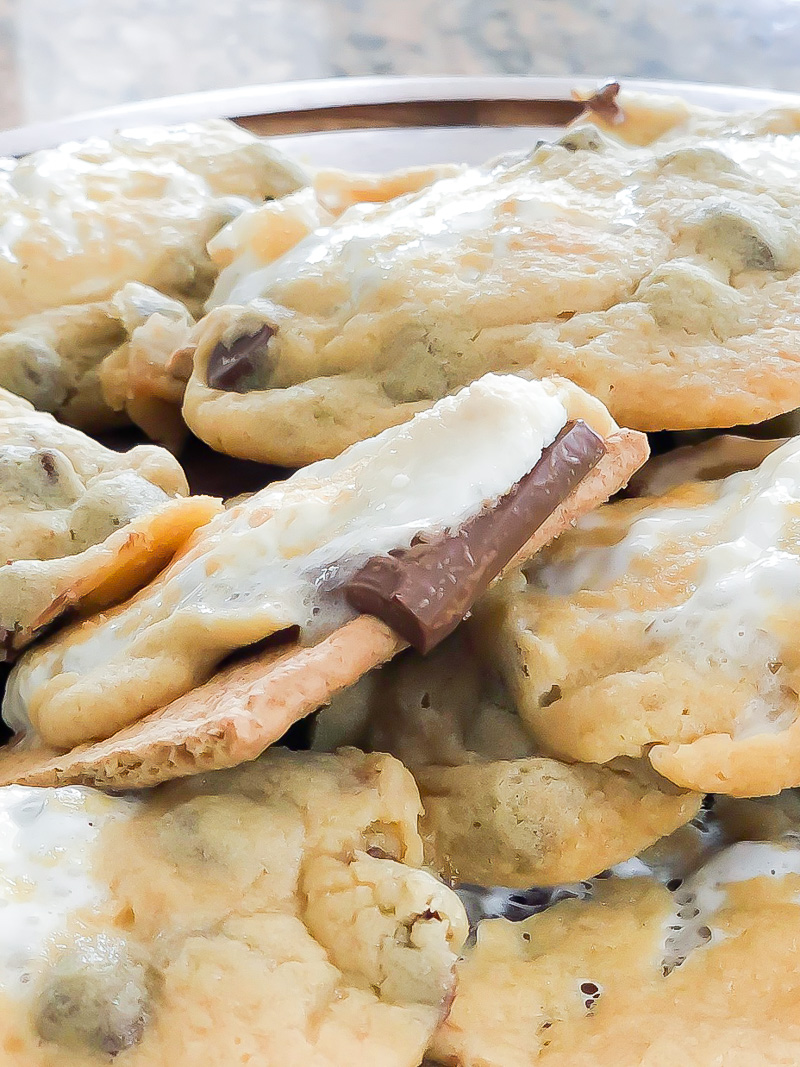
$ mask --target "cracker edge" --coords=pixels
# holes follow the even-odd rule
[[[362,675],[394,657],[408,645],[386,625],[372,616],[363,615],[346,624],[315,646],[303,647],[296,642],[262,653],[224,669],[202,685],[104,741],[83,745],[61,755],[42,747],[12,747],[0,753],[0,785],[15,784],[44,787],[78,784],[115,789],[144,788],[175,778],[228,767],[256,758],[299,720],[330,701],[334,694],[356,682]],[[645,433],[623,429],[606,438],[606,452],[594,469],[553,512],[500,575],[523,562],[624,486],[650,453]]]

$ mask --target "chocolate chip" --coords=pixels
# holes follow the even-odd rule
[[[552,686],[549,690],[540,696],[539,701],[539,705],[542,709],[550,706],[561,699],[562,693],[560,686],[556,685]]]
[[[132,958],[123,942],[101,935],[81,940],[72,951],[68,951],[55,963],[38,994],[33,1014],[36,1031],[41,1039],[77,1053],[102,1053],[112,1058],[140,1042],[148,1023],[152,1008],[152,989],[155,979],[146,965]]]
[[[583,101],[585,109],[596,114],[606,122],[613,125],[621,123],[624,119],[624,113],[617,100],[620,90],[620,82],[612,81],[605,84],[588,98]]]
[[[50,483],[55,484],[58,480],[58,472],[56,459],[52,452],[43,449],[38,455],[39,461]]]
[[[267,359],[269,341],[278,331],[266,323],[254,334],[241,336],[230,344],[219,341],[209,356],[207,370],[207,383],[210,388],[230,392],[243,393],[266,389],[269,381],[269,363]]]

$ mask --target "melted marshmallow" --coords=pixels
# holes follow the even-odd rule
[[[369,558],[409,546],[417,534],[434,535],[454,529],[508,492],[536,463],[567,421],[566,408],[545,384],[491,373],[408,422],[355,445],[335,459],[320,461],[258,494],[204,526],[195,550],[179,558],[130,605],[88,632],[85,638],[60,648],[58,641],[36,653],[29,668],[23,659],[10,678],[2,711],[6,721],[19,733],[26,729],[28,704],[37,687],[59,673],[99,669],[115,656],[124,656],[138,635],[161,618],[183,614],[201,619],[209,637],[209,656],[248,644],[287,626],[299,625],[307,638],[329,633],[354,614],[334,591]]]
[[[540,180],[527,168],[519,169],[506,160],[494,168],[470,168],[458,175],[441,179],[420,192],[379,205],[355,204],[330,227],[319,228],[271,264],[247,273],[247,265],[235,262],[223,271],[206,307],[211,308],[225,302],[245,305],[266,295],[287,278],[314,277],[322,265],[335,261],[341,274],[349,279],[354,301],[360,301],[404,262],[432,261],[467,248],[476,235],[489,236],[495,256],[502,259],[508,253],[508,242],[533,228],[555,221],[570,224],[580,229],[615,232],[635,225],[641,214],[624,188],[616,198],[585,208],[586,196],[562,179]],[[463,281],[475,283],[481,274],[466,260],[458,265]]]
[[[625,575],[637,561],[657,554],[664,543],[687,541],[704,532],[711,532],[715,543],[703,553],[700,572],[694,592],[683,604],[657,614],[649,629],[651,637],[668,641],[674,653],[736,676],[741,667],[756,667],[758,694],[740,716],[738,736],[781,730],[796,713],[796,698],[783,691],[779,672],[772,673],[781,656],[772,621],[778,613],[800,598],[800,554],[785,534],[800,505],[800,438],[795,438],[768,457],[756,471],[735,474],[721,482],[719,496],[708,504],[687,508],[651,507],[632,523],[626,536],[612,547],[586,548],[571,561],[546,563],[535,570],[535,582],[554,595],[569,595],[581,589],[606,589]],[[599,520],[591,517],[587,521],[588,527]]]
[[[50,945],[64,933],[71,917],[81,910],[95,907],[103,901],[106,891],[92,876],[92,849],[103,825],[112,819],[125,817],[137,803],[81,788],[39,789],[11,786],[0,789],[0,991],[11,996],[32,996],[37,971],[45,960]]]
[[[780,879],[790,875],[800,875],[800,848],[790,844],[744,841],[729,846],[713,857],[679,888],[675,895],[676,913],[670,919],[665,939],[664,972],[668,973],[682,964],[691,952],[725,936],[720,930],[714,929],[714,917],[725,904],[727,897],[727,886],[763,877]]]

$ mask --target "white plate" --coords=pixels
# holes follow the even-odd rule
[[[365,170],[384,170],[397,166],[453,161],[478,162],[500,152],[528,146],[539,137],[551,134],[554,127],[536,124],[544,113],[568,109],[574,88],[590,89],[605,79],[446,77],[442,78],[357,78],[287,83],[193,94],[131,104],[48,123],[40,123],[0,132],[0,155],[16,155],[94,135],[107,135],[119,129],[150,124],[187,122],[214,117],[242,119],[246,125],[261,124],[269,129],[301,129],[305,132],[274,136],[274,140],[309,163]],[[738,87],[624,79],[625,88],[681,96],[699,105],[725,110],[761,109],[786,104],[800,105],[800,95]],[[497,115],[503,104],[511,105],[517,117],[530,107],[533,125],[466,124],[451,125],[445,120],[449,109],[463,121],[464,108]],[[428,108],[434,120],[426,126],[410,124],[404,116],[415,116],[420,108]]]

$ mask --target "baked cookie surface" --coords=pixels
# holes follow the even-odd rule
[[[543,749],[569,759],[604,763],[617,757],[646,755],[656,770],[684,788],[746,796],[770,794],[800,783],[798,708],[794,639],[796,589],[800,574],[797,545],[800,442],[796,437],[768,456],[758,468],[712,483],[689,482],[659,497],[620,501],[601,509],[575,531],[565,535],[548,554],[487,599],[495,602],[476,622],[483,639],[497,657],[528,727]]]
[[[29,643],[38,630],[72,606],[99,607],[120,600],[142,585],[169,560],[190,533],[220,509],[210,497],[188,497],[185,477],[177,461],[166,450],[153,446],[139,446],[123,454],[111,451],[79,431],[60,424],[48,414],[35,411],[26,400],[0,389],[0,568],[0,626],[3,648],[7,655]]]
[[[401,759],[416,777],[424,809],[421,825],[428,864],[453,882],[521,888],[555,885],[587,878],[637,853],[695,816],[702,797],[674,788],[641,760],[619,759],[606,766],[566,763],[539,755],[507,693],[479,667],[479,658],[461,629],[425,659],[411,651],[366,677],[318,715],[314,746],[353,742],[368,750],[389,752]]]
[[[416,824],[420,801],[411,776],[390,756],[369,756],[350,750],[335,756],[275,753],[236,772],[204,777],[135,801],[75,788],[56,790],[3,789],[0,802],[11,826],[4,844],[3,938],[17,950],[0,968],[0,1044],[20,1067],[84,1067],[113,1061],[126,1067],[194,1067],[205,1062],[232,1063],[249,1059],[265,1065],[350,1065],[358,1054],[383,1067],[417,1067],[452,987],[452,968],[467,932],[464,911],[455,894],[420,867],[422,855]],[[27,894],[13,879],[28,876]],[[40,917],[37,925],[23,924],[28,915]]]
[[[655,1067],[674,1060],[700,1066],[717,1062],[736,1066],[789,1064],[797,1060],[800,1036],[792,1006],[797,995],[795,957],[800,914],[797,903],[800,886],[800,853],[793,837],[741,842],[711,849],[673,878],[664,870],[666,885],[648,863],[636,861],[605,879],[593,881],[582,898],[566,899],[520,923],[497,918],[479,925],[476,945],[459,965],[455,1000],[447,1019],[434,1040],[432,1058],[436,1063],[474,1067],[526,1067],[533,1064],[608,1064],[617,1067]]]
[[[206,242],[232,218],[255,202],[293,191],[306,181],[302,169],[232,123],[218,121],[171,128],[146,128],[44,150],[16,160],[3,160],[0,169],[0,204],[8,221],[0,265],[0,330],[9,337],[0,337],[0,384],[22,394],[38,406],[86,428],[102,428],[115,418],[96,380],[96,366],[126,339],[118,318],[106,303],[129,282],[145,283],[197,313],[210,290],[217,272],[206,250]]]
[[[791,133],[748,133],[721,121],[718,128],[676,136],[646,148],[630,147],[588,125],[567,132],[560,142],[454,175],[383,205],[354,205],[329,226],[311,233],[278,258],[256,265],[249,240],[241,239],[241,263],[229,263],[220,296],[230,306],[214,308],[197,332],[194,370],[184,399],[184,417],[197,435],[230,454],[291,465],[335,454],[351,442],[404,419],[489,370],[566,375],[604,401],[619,422],[643,430],[737,425],[764,419],[800,405],[794,367],[800,353],[795,310],[800,292],[800,232],[797,217],[800,140]],[[222,386],[213,374],[214,354],[250,337],[252,372]]]

